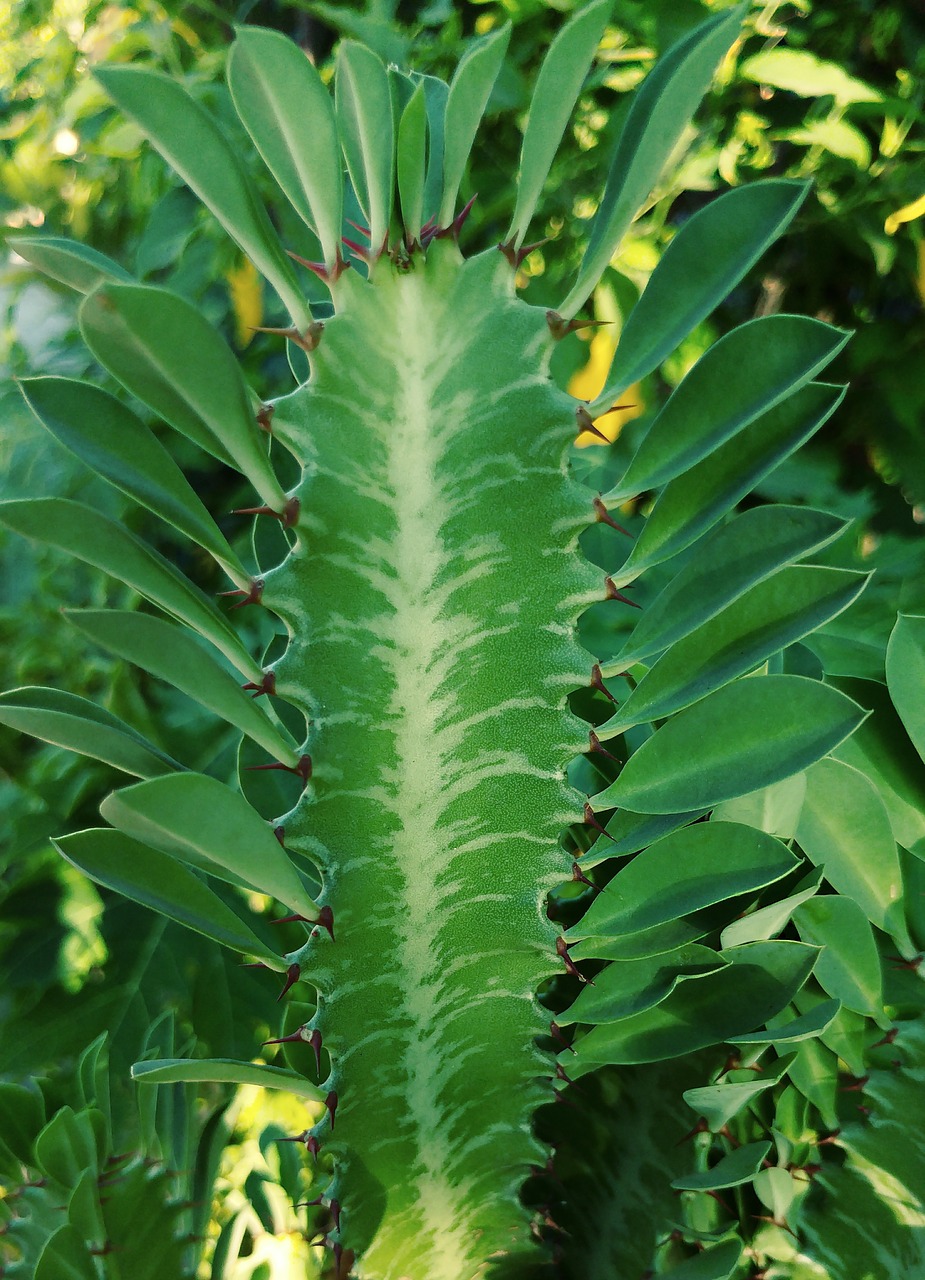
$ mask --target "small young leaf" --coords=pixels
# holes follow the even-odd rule
[[[511,29],[509,24],[472,45],[458,64],[449,87],[445,120],[443,188],[438,221],[442,228],[449,227],[454,220],[456,200],[477,129],[486,109],[491,92],[502,65],[509,41]]]
[[[758,484],[760,480],[808,439],[825,423],[844,398],[846,387],[810,383],[768,412],[663,489],[626,563],[610,575],[617,588],[631,583],[645,569],[665,561],[695,542]]]
[[[847,697],[831,687],[803,676],[773,675],[738,679],[667,721],[629,759],[615,783],[591,800],[594,808],[626,807],[639,812],[662,813],[705,807],[754,791],[802,771],[833,749],[863,721],[865,713]]]
[[[98,474],[208,551],[239,587],[249,587],[251,579],[174,460],[145,425],[129,409],[102,389],[71,379],[56,377],[25,379],[19,384],[27,403],[45,428]]]
[[[93,74],[121,110],[133,119],[169,164],[204,203],[278,293],[299,328],[305,329],[313,320],[291,264],[235,150],[211,116],[177,81],[159,72],[138,66],[97,66]]]
[[[925,701],[921,695],[925,684],[925,616],[900,614],[891,635],[886,654],[886,678],[891,698],[908,733],[920,756],[925,760]]]
[[[825,367],[848,341],[850,333],[807,317],[775,314],[746,322],[719,339],[702,356],[671,395],[647,433],[622,479],[602,500],[611,508],[638,494],[660,486],[686,472],[721,447],[758,418],[769,413]]]
[[[797,892],[737,919],[723,929],[720,939],[721,947],[727,948],[754,941],[770,940],[785,928],[796,908],[817,894],[822,875],[819,869],[803,879]]]
[[[120,266],[101,252],[79,242],[51,236],[17,236],[8,238],[6,243],[17,254],[51,278],[84,294],[91,292],[101,284],[112,282],[132,282],[132,276]]]
[[[191,303],[165,289],[138,285],[110,285],[85,298],[79,313],[81,332],[92,353],[130,391],[183,434],[215,456],[242,471],[269,506],[282,513],[287,500],[268,459],[265,442],[261,439],[252,397],[234,357],[223,338]]]
[[[748,509],[711,534],[644,612],[619,655],[601,668],[604,676],[618,674],[639,662],[647,662],[680,640],[776,570],[828,544],[848,526],[838,517],[806,507],[766,505]]]
[[[571,319],[589,296],[614,255],[626,231],[656,183],[708,87],[716,67],[740,31],[747,7],[738,5],[701,23],[663,54],[636,93],[616,147],[605,188],[575,285],[558,310],[565,319]]]
[[[310,60],[294,42],[277,31],[252,27],[239,28],[227,62],[228,85],[238,114],[279,185],[304,222],[319,235],[327,268],[334,270],[339,259],[343,201],[343,180],[335,117],[330,94]]]
[[[338,129],[352,184],[362,210],[369,221],[371,251],[377,254],[385,243],[392,211],[393,185],[392,174],[394,135],[391,92],[386,68],[380,58],[365,46],[346,40],[339,44],[335,82],[335,97]]]
[[[505,238],[516,250],[523,243],[557,150],[570,119],[590,64],[604,31],[612,6],[612,0],[597,0],[573,16],[555,37],[542,64],[533,93],[523,140],[516,202],[511,225]]]
[[[717,1132],[755,1098],[781,1081],[794,1059],[794,1054],[778,1060],[758,1078],[742,1082],[729,1082],[687,1090],[683,1095],[684,1100],[693,1111],[704,1118],[712,1132]]]
[[[183,767],[112,713],[77,695],[40,687],[24,687],[0,694],[0,723],[58,746],[107,763],[129,774],[147,778],[179,770]]]
[[[745,1045],[781,1044],[788,1045],[818,1037],[828,1029],[841,1011],[839,999],[823,1000],[807,1012],[785,1022],[781,1014],[769,1020],[770,1025],[764,1029],[754,1031],[730,1038],[729,1043]]]
[[[662,1273],[666,1280],[729,1280],[736,1268],[743,1248],[741,1241],[736,1237],[709,1248],[705,1248],[669,1271]]]
[[[873,932],[862,909],[849,897],[827,894],[818,896],[798,907],[793,918],[802,941],[823,947],[815,971],[816,979],[827,993],[838,1000],[845,1008],[880,1021],[883,1017],[883,979],[878,951]]]
[[[664,837],[636,856],[601,890],[581,920],[566,933],[570,940],[596,935],[623,935],[666,923],[725,900],[766,887],[793,871],[800,864],[785,845],[764,833],[745,826],[711,821],[692,825]]]
[[[668,815],[644,815],[625,810],[616,813],[606,826],[606,835],[601,835],[591,848],[578,859],[583,868],[591,868],[611,858],[637,852],[662,836],[703,816],[708,811],[699,810],[688,813]]]
[[[54,545],[110,574],[194,629],[217,647],[249,681],[260,682],[263,676],[262,668],[247,651],[238,635],[212,602],[168,561],[119,524],[85,505],[61,498],[50,498],[6,502],[0,503],[0,522],[22,534]]]
[[[820,627],[848,607],[862,592],[870,576],[852,571],[814,566],[789,566],[756,584],[724,609],[673,645],[638,683],[614,716],[595,730],[602,742],[622,733],[634,724],[663,719],[760,665],[772,655]]]
[[[186,630],[155,617],[130,610],[64,610],[65,617],[93,640],[121,658],[166,681],[249,736],[277,760],[290,767],[298,765],[299,757],[262,710],[240,687],[232,676]]]
[[[823,870],[826,880],[840,893],[852,899],[878,928],[892,934],[912,951],[903,919],[901,868],[886,808],[870,781],[854,768],[835,759],[819,760],[807,773],[807,790],[796,837],[808,858]]]
[[[775,179],[751,183],[717,197],[683,224],[658,263],[641,296],[626,321],[604,389],[588,412],[609,407],[623,392],[655,369],[723,300],[791,220],[806,197],[810,184],[786,179]]]
[[[139,1062],[132,1065],[132,1078],[142,1084],[182,1083],[222,1083],[284,1089],[295,1096],[320,1104],[324,1101],[325,1093],[299,1073],[278,1067],[253,1063],[246,1063],[228,1059],[201,1059],[195,1060],[172,1059]]]
[[[426,161],[427,119],[424,86],[419,83],[402,113],[399,126],[397,148],[397,176],[402,218],[408,243],[413,244],[419,241],[423,219]]]
[[[699,941],[713,931],[715,926],[714,912],[704,911],[682,919],[675,920],[631,933],[624,933],[583,938],[570,946],[569,953],[572,960],[595,959],[622,961],[637,961],[660,957]]]
[[[687,1175],[672,1181],[671,1186],[678,1190],[697,1191],[718,1190],[742,1185],[751,1181],[769,1154],[772,1143],[765,1141],[745,1144],[729,1153],[710,1169]]]
[[[262,960],[269,968],[283,973],[287,966],[285,960],[267,947],[225,902],[198,876],[174,858],[113,829],[102,828],[80,832],[51,841],[64,858],[96,882],[232,949]]]
[[[183,773],[139,783],[110,794],[99,808],[104,819],[130,836],[183,859],[189,850],[195,855],[197,868],[210,862],[219,876],[221,867],[259,891],[277,899],[293,911],[317,920],[319,908],[306,892],[296,869],[270,828],[242,796],[214,778],[194,773]]]
[[[669,995],[681,977],[710,973],[725,967],[726,963],[713,949],[695,943],[649,958],[614,962],[595,975],[594,983],[583,987],[574,1003],[556,1018],[558,1025],[568,1025],[573,1023],[602,1024],[616,1021],[654,1006]]]

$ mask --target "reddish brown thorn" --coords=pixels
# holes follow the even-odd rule
[[[312,1157],[315,1162],[317,1160],[320,1149],[320,1144],[318,1138],[311,1134],[306,1140],[306,1149]]]
[[[285,827],[282,825],[278,825],[273,828],[273,834],[281,845],[285,846]]]
[[[271,924],[276,925],[300,922],[305,923],[309,923],[308,918],[298,913],[293,913],[283,917],[277,918],[270,921]]]
[[[590,432],[606,443],[610,444],[611,442],[606,435],[597,428],[585,405],[580,405],[576,407],[575,413],[576,421],[579,432]]]
[[[317,1029],[311,1032],[308,1041],[313,1051],[316,1063],[316,1073],[320,1078],[321,1072],[321,1063],[322,1035]]]
[[[626,528],[619,524],[611,517],[609,512],[600,496],[596,496],[593,501],[593,507],[598,522],[604,523],[625,535],[629,537],[633,536]]]
[[[296,766],[288,766],[279,762],[246,766],[247,771],[283,771],[291,773],[302,778],[306,784],[312,773],[311,756],[303,755]]]
[[[872,1114],[872,1108],[866,1105],[858,1104],[856,1108],[866,1119]]]
[[[860,1076],[846,1075],[841,1078],[845,1082],[839,1086],[839,1091],[844,1092],[862,1092],[870,1079],[869,1075]]]
[[[572,976],[578,979],[581,983],[589,985],[595,985],[586,977],[581,973],[568,954],[568,946],[563,935],[559,935],[556,942],[556,951],[558,955],[563,961],[567,972]]]
[[[591,806],[590,803],[585,803],[583,811],[583,819],[586,824],[598,831],[600,835],[612,840],[614,839],[606,830],[597,819]]]
[[[898,956],[890,956],[890,960],[896,962],[891,965],[892,969],[900,970],[910,970],[916,973],[925,958],[921,954],[914,957],[910,960],[906,960]]]
[[[596,891],[600,888],[584,875],[577,861],[572,864],[572,881],[582,883]]]
[[[324,1195],[320,1195],[312,1200],[305,1202],[301,1202],[294,1207],[316,1207],[322,1204],[324,1199]]]
[[[611,702],[616,703],[617,700],[607,687],[603,679],[601,669],[599,664],[596,663],[592,666],[590,682],[591,687],[604,694]]]
[[[332,1090],[327,1095],[324,1101],[324,1105],[329,1114],[331,1130],[334,1131],[335,1123],[335,1116],[338,1104],[338,1096],[336,1092]]]
[[[275,695],[276,691],[276,677],[274,671],[269,671],[264,673],[261,683],[257,683],[249,681],[241,685],[243,691],[255,690],[254,698],[264,695]]]
[[[618,404],[612,406],[598,415],[600,417],[607,416],[612,413],[625,410],[634,409],[638,406],[629,402],[625,404]]]
[[[899,1032],[899,1027],[894,1027],[887,1031],[881,1039],[869,1047],[874,1048],[893,1044]]]
[[[554,338],[560,340],[568,334],[582,329],[600,327],[614,322],[601,320],[572,319],[567,322],[556,310],[547,310],[546,317],[548,326]]]
[[[335,283],[344,270],[349,268],[350,264],[344,260],[338,248],[334,268],[329,271],[325,263],[310,261],[290,250],[285,251],[291,258],[310,271],[325,283],[329,285]]]
[[[345,219],[348,225],[352,227],[361,234],[368,238],[370,238],[371,233],[369,228],[357,223],[350,219]]]
[[[455,239],[458,239],[460,233],[478,197],[478,193],[475,193],[448,227],[439,229],[435,233],[437,238],[445,238],[451,236]]]
[[[594,730],[589,731],[589,737],[590,751],[599,753],[612,760],[618,759],[604,747]]]
[[[639,604],[627,597],[619,591],[609,576],[604,579],[607,600],[617,600],[635,608],[642,608]]]
[[[101,1247],[92,1248],[88,1248],[88,1252],[93,1256],[102,1257],[107,1256],[114,1252],[123,1250],[125,1246],[117,1246],[111,1240],[107,1240]],[[193,1237],[194,1240],[200,1237]]]
[[[320,909],[317,919],[314,923],[319,925],[327,931],[333,943],[335,940],[333,911],[330,905],[324,905]]]
[[[709,1125],[705,1118],[701,1117],[693,1128],[674,1144],[677,1148],[700,1134],[709,1131]]]
[[[563,1048],[576,1055],[576,1053],[571,1044],[564,1035],[561,1029],[555,1021],[551,1021],[549,1025],[550,1034],[554,1040],[561,1044]]]
[[[287,968],[285,981],[282,990],[277,998],[277,1002],[281,1001],[292,987],[301,977],[301,970],[298,963],[294,962]]]
[[[806,1181],[812,1182],[815,1176],[822,1171],[822,1164],[807,1164],[802,1166],[791,1166],[790,1171],[792,1175],[803,1172],[806,1176]]]
[[[261,603],[264,586],[264,579],[255,577],[247,591],[243,589],[235,589],[218,593],[220,597],[243,596],[244,598],[232,606],[232,609],[237,609],[250,604],[257,604]]]
[[[329,1207],[336,1231],[340,1232],[340,1224],[342,1208],[337,1198],[330,1201]]]
[[[372,260],[373,256],[369,246],[364,246],[350,239],[344,237],[343,242],[359,259],[369,264]]]
[[[304,1130],[303,1132],[297,1135],[283,1137],[275,1139],[278,1142],[299,1142],[307,1144],[310,1140],[310,1138],[308,1130]]]
[[[840,1134],[840,1129],[835,1129],[825,1137],[817,1139],[815,1145],[819,1147],[826,1145],[830,1145],[837,1144]]]
[[[719,1074],[722,1075],[734,1070],[749,1070],[761,1073],[764,1069],[762,1065],[758,1064],[754,1064],[743,1068],[740,1056],[734,1053],[730,1053],[726,1061]]]
[[[285,337],[299,347],[309,353],[315,350],[319,344],[324,330],[324,323],[315,320],[303,332],[293,326],[287,327],[269,327],[251,326],[252,331]]]
[[[278,512],[269,506],[264,505],[247,508],[234,509],[230,514],[239,515],[267,515],[272,516],[280,521],[284,528],[293,527],[298,521],[300,509],[300,503],[297,497],[290,497],[287,501],[282,512]]]
[[[502,243],[497,246],[514,270],[518,269],[530,253],[548,243],[550,237],[546,237],[541,240],[515,249],[513,242]],[[547,312],[547,320],[549,315],[554,313]]]
[[[262,1042],[261,1046],[300,1042],[305,1043],[309,1039],[306,1034],[307,1028],[303,1026],[292,1033],[282,1037],[269,1039],[266,1041]]]
[[[732,1216],[735,1216],[732,1209],[723,1198],[719,1194],[717,1190],[706,1190],[706,1194],[712,1198],[728,1213]]]
[[[256,420],[259,427],[269,433],[272,433],[271,421],[276,408],[271,404],[262,404],[256,415]]]
[[[263,962],[241,962],[240,967],[244,967],[258,969],[264,969],[269,967]]]

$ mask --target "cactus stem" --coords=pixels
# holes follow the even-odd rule
[[[303,785],[307,783],[312,774],[312,763],[310,755],[301,755],[297,766],[288,766],[280,762],[275,762],[263,764],[246,766],[247,771],[270,771],[275,770],[288,772],[303,778]]]
[[[264,586],[264,580],[256,577],[251,583],[249,589],[245,590],[240,588],[218,593],[220,597],[243,596],[242,600],[231,606],[232,609],[237,609],[247,605],[261,603]]]
[[[256,420],[260,428],[271,434],[272,434],[272,418],[276,408],[271,404],[262,404],[256,415]]]
[[[264,695],[275,695],[276,691],[276,681],[275,672],[271,670],[264,673],[262,681],[259,684],[250,680],[241,686],[243,690],[255,690],[254,698]]]
[[[324,1101],[324,1105],[328,1112],[330,1121],[330,1126],[333,1133],[335,1124],[335,1117],[338,1104],[338,1097],[337,1092],[332,1090],[327,1095]]]
[[[599,664],[595,663],[592,667],[590,682],[591,687],[602,693],[612,702],[616,704],[617,700],[607,687],[603,679],[601,669]]]
[[[607,509],[600,496],[596,496],[593,501],[593,507],[597,521],[605,524],[613,528],[628,537],[634,537],[628,530],[613,519]]]
[[[539,241],[515,249],[513,241],[502,243],[497,246],[514,270],[518,269],[527,256],[533,251],[548,243],[550,237],[545,237]],[[547,320],[556,313],[547,311]]]
[[[556,942],[556,952],[563,962],[566,970],[570,976],[577,978],[582,984],[591,985],[595,985],[586,976],[582,974],[568,954],[568,946],[563,935],[559,935]]]
[[[575,415],[579,432],[589,432],[608,444],[612,443],[596,426],[585,405],[578,405],[575,411]]]
[[[639,604],[630,599],[618,590],[610,577],[605,577],[606,600],[617,600],[627,604],[635,608],[642,608]]]
[[[291,988],[301,977],[301,970],[300,966],[297,962],[293,962],[288,968],[286,972],[286,976],[283,987],[277,998],[277,1002],[281,1001],[286,995]]]
[[[288,339],[307,352],[311,353],[318,347],[324,330],[324,323],[317,321],[312,323],[303,331],[293,326],[287,327],[271,327],[251,326],[251,331],[282,336]]]

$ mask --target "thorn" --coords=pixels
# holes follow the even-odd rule
[[[609,576],[604,579],[607,600],[617,600],[627,604],[634,608],[641,609],[640,605],[627,597],[617,589],[611,578]]]
[[[436,230],[435,234],[436,238],[446,238],[450,236],[457,240],[463,226],[469,215],[478,196],[477,192],[468,202],[457,216],[447,227]]]
[[[318,918],[313,923],[320,926],[326,930],[330,937],[332,942],[336,941],[334,930],[334,920],[332,908],[328,905],[325,905],[320,908]]]
[[[590,730],[589,737],[590,751],[599,753],[612,760],[619,762],[617,758],[604,747],[594,730]]]
[[[301,977],[301,970],[298,963],[294,962],[287,968],[285,981],[282,990],[277,998],[277,1002],[281,1001],[292,987]]]
[[[592,666],[590,683],[591,687],[604,694],[612,703],[616,704],[617,700],[604,683],[600,665],[596,663]]]
[[[707,1120],[702,1116],[693,1128],[674,1144],[677,1148],[700,1134],[709,1131],[709,1126]]]
[[[285,827],[282,825],[278,825],[273,828],[273,833],[281,845],[285,846]]]
[[[218,593],[220,597],[243,596],[244,598],[232,606],[232,609],[237,609],[250,604],[257,604],[261,603],[264,586],[264,579],[255,577],[247,591],[241,588]]]
[[[297,523],[300,509],[300,503],[297,497],[289,497],[281,513],[266,505],[235,509],[230,514],[239,515],[269,515],[279,520],[284,528],[291,528]]]
[[[550,1031],[552,1038],[563,1045],[563,1047],[574,1054],[576,1053],[571,1044],[564,1035],[561,1029],[555,1021],[551,1021],[549,1025]]]
[[[288,1035],[282,1037],[269,1039],[261,1043],[261,1047],[273,1044],[277,1044],[301,1042],[306,1043],[309,1041],[308,1026],[303,1024],[294,1032]]]
[[[335,283],[341,274],[349,268],[350,264],[344,260],[338,247],[334,267],[330,272],[324,262],[316,262],[310,261],[290,250],[285,251],[291,258],[310,271],[325,283],[329,285]]]
[[[790,1171],[792,1175],[802,1171],[806,1176],[805,1181],[812,1182],[815,1176],[822,1171],[822,1164],[807,1164],[802,1166],[791,1166]]]
[[[264,962],[241,962],[239,967],[244,967],[256,969],[265,969],[269,967]]]
[[[272,434],[272,428],[271,424],[273,415],[275,411],[275,406],[271,404],[262,404],[256,415],[256,420],[260,428],[271,434]]]
[[[590,803],[586,802],[583,809],[583,821],[608,839],[614,839],[596,817]]]
[[[893,1044],[899,1032],[899,1027],[893,1027],[878,1041],[869,1047],[874,1048]]]
[[[864,1088],[869,1081],[870,1075],[859,1076],[845,1075],[841,1078],[846,1082],[838,1087],[840,1092],[862,1092]]]
[[[276,925],[299,922],[306,923],[315,923],[312,921],[310,922],[307,917],[298,913],[292,913],[292,914],[279,918],[270,921],[271,924]]]
[[[612,321],[602,320],[596,320],[574,319],[567,321],[555,310],[547,310],[546,315],[546,320],[549,328],[554,338],[560,340],[568,334],[582,329],[599,327],[613,323]]]
[[[328,1111],[330,1119],[330,1125],[333,1133],[335,1124],[335,1116],[338,1104],[338,1096],[336,1092],[332,1090],[327,1095],[324,1101],[324,1105]]]
[[[572,881],[582,883],[598,892],[600,887],[596,885],[584,875],[577,861],[572,864]]]
[[[264,673],[262,681],[259,684],[251,681],[244,683],[241,687],[243,691],[255,690],[254,698],[264,695],[275,695],[276,691],[276,679],[275,672],[271,670]]]
[[[590,432],[609,445],[611,442],[608,437],[597,428],[585,405],[578,405],[575,410],[575,414],[577,425],[579,432]]]
[[[583,984],[594,985],[590,980],[582,974],[568,954],[568,945],[565,940],[564,936],[560,934],[556,942],[556,951],[558,955],[563,961],[567,972],[572,976],[576,978]]]
[[[331,1199],[329,1206],[336,1232],[340,1233],[341,1228],[340,1224],[342,1208],[337,1199]]]
[[[368,264],[371,264],[373,257],[369,246],[364,246],[350,239],[344,237],[343,242],[357,257]]]
[[[549,237],[545,237],[539,241],[523,246],[518,249],[514,247],[513,242],[502,243],[497,246],[514,270],[518,269],[529,254],[549,242]],[[547,312],[547,321],[549,316],[556,313]]]
[[[324,330],[324,322],[314,321],[303,332],[293,326],[287,327],[271,327],[251,326],[251,331],[274,335],[283,336],[307,352],[312,352],[318,347]]]
[[[898,956],[894,956],[888,957],[895,962],[891,967],[897,970],[910,970],[916,973],[925,958],[920,954],[910,960],[906,960]]]
[[[593,507],[596,514],[597,521],[604,523],[625,535],[632,538],[633,536],[626,528],[619,524],[610,516],[609,512],[600,496],[596,496],[593,501]]]
[[[576,1103],[571,1099],[564,1096],[564,1092],[553,1089],[554,1098],[556,1102],[561,1103],[577,1111],[580,1109]]]
[[[370,239],[371,232],[369,228],[361,225],[349,219],[345,219],[348,225],[352,227],[361,234]]]
[[[320,1149],[320,1144],[318,1139],[313,1134],[307,1137],[305,1145],[307,1150],[316,1163]]]
[[[316,1073],[320,1078],[321,1072],[321,1063],[322,1035],[316,1028],[307,1039],[313,1051],[316,1063]]]
[[[305,1129],[302,1133],[295,1135],[278,1138],[274,1141],[281,1142],[295,1142],[308,1143],[310,1139],[309,1131]],[[269,1044],[274,1042],[265,1042]],[[319,1203],[317,1201],[310,1203]]]
[[[307,784],[312,774],[311,756],[302,754],[296,766],[288,766],[279,762],[275,762],[264,764],[245,766],[248,771],[285,771],[303,778],[303,784]]]
[[[819,1147],[826,1145],[837,1145],[841,1130],[837,1128],[825,1137],[816,1139],[815,1145]]]
[[[740,1055],[734,1053],[730,1053],[726,1060],[726,1062],[719,1073],[720,1076],[734,1070],[749,1070],[758,1073],[763,1073],[764,1067],[759,1063],[744,1067],[742,1065]]]

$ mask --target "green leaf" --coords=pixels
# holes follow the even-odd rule
[[[419,242],[424,210],[424,199],[426,164],[427,118],[424,87],[420,82],[402,113],[399,126],[397,148],[397,177],[403,223],[407,240],[412,244]]]
[[[210,553],[239,587],[249,587],[252,580],[175,462],[151,432],[127,407],[99,388],[72,379],[45,377],[21,381],[20,386],[26,401],[40,422],[54,437],[100,475]]]
[[[594,976],[593,982],[583,987],[574,1003],[563,1013],[555,1015],[558,1025],[577,1023],[603,1024],[616,1021],[651,1007],[667,997],[682,977],[710,973],[725,967],[725,963],[712,948],[693,943],[670,952],[643,959],[613,962]]]
[[[783,839],[791,839],[795,833],[805,795],[806,785],[805,774],[800,773],[780,782],[717,806],[714,811],[714,818],[745,823]]]
[[[631,860],[598,894],[584,916],[565,935],[570,939],[609,934],[620,935],[651,928],[734,897],[766,887],[793,871],[800,863],[785,845],[762,832],[738,824],[709,822],[697,823],[662,838]]]
[[[828,894],[804,903],[794,912],[794,921],[802,940],[823,948],[815,972],[816,979],[825,991],[848,1009],[880,1021],[883,1017],[883,980],[877,946],[870,924],[860,906],[848,897]]]
[[[785,1223],[793,1202],[801,1190],[806,1192],[806,1184],[800,1187],[786,1168],[772,1167],[760,1171],[753,1180],[755,1193],[768,1210],[775,1223]]]
[[[254,956],[276,971],[285,972],[287,962],[266,946],[226,903],[197,875],[173,857],[127,836],[122,831],[100,828],[57,838],[51,842],[65,859],[96,882],[236,951]]]
[[[555,37],[543,62],[533,92],[523,140],[515,208],[505,240],[516,249],[523,243],[554,159],[610,14],[612,0],[598,0],[573,16]]]
[[[183,434],[216,457],[243,472],[267,504],[282,512],[287,500],[268,459],[265,439],[261,439],[251,395],[233,355],[223,338],[192,304],[167,290],[144,285],[110,285],[85,298],[78,314],[83,337],[93,354],[132,393]]]
[[[666,722],[629,759],[615,783],[591,800],[594,808],[624,807],[647,813],[667,813],[713,805],[782,780],[808,767],[844,740],[863,720],[864,712],[836,689],[806,677],[774,675],[743,678],[713,693]]]
[[[662,815],[643,815],[624,810],[616,814],[606,825],[606,835],[601,835],[591,848],[577,860],[583,868],[593,867],[614,857],[637,852],[660,837],[703,816],[708,811],[700,810],[682,814]]]
[[[132,1065],[132,1078],[141,1084],[184,1083],[222,1083],[284,1089],[295,1096],[319,1103],[324,1101],[325,1093],[296,1072],[278,1067],[219,1058],[195,1060],[174,1059],[139,1062]]]
[[[458,64],[449,86],[445,117],[443,186],[438,220],[441,228],[449,227],[454,220],[457,197],[477,129],[486,109],[491,92],[502,65],[509,41],[511,29],[510,23],[470,46]]]
[[[679,1190],[696,1191],[718,1190],[742,1185],[751,1181],[770,1153],[772,1144],[765,1141],[744,1144],[723,1157],[717,1164],[707,1170],[690,1174],[672,1181],[672,1187]]]
[[[908,733],[920,756],[925,760],[925,700],[922,695],[925,684],[925,617],[900,614],[891,635],[886,654],[886,677],[890,696]]]
[[[760,1026],[787,1006],[811,974],[818,952],[814,949],[798,942],[756,942],[717,954],[731,963],[725,968],[702,977],[690,977],[679,983],[668,997],[653,1008],[611,1024],[595,1027],[573,1046],[576,1054],[569,1056],[568,1074],[575,1079],[605,1063],[617,1065],[658,1061],[717,1044]]]
[[[27,1087],[21,1084],[0,1081],[0,1139],[20,1164],[27,1165],[32,1162],[34,1141],[46,1122],[46,1114],[44,1098],[37,1086]]]
[[[421,82],[424,87],[428,140],[427,169],[424,196],[425,217],[436,219],[442,196],[446,108],[449,89],[445,82],[433,76],[421,76]]]
[[[634,961],[660,957],[698,941],[715,930],[715,912],[704,911],[683,919],[679,919],[634,932],[584,937],[570,946],[569,954],[573,960],[588,959],[601,959],[619,961]]]
[[[343,198],[343,178],[335,117],[330,94],[310,60],[294,42],[277,31],[250,27],[238,29],[228,60],[227,79],[237,113],[287,198],[305,223],[318,234],[328,271],[335,270],[340,257]]]
[[[335,97],[338,129],[351,180],[359,203],[369,223],[371,249],[376,254],[385,242],[392,211],[393,185],[392,173],[394,134],[391,93],[386,69],[379,57],[368,48],[350,41],[342,41],[338,48],[335,84]]]
[[[836,999],[822,1001],[807,1012],[788,1021],[782,1021],[781,1015],[768,1021],[772,1024],[765,1028],[730,1038],[730,1043],[744,1045],[781,1044],[788,1045],[819,1036],[829,1028],[841,1011],[841,1003]]]
[[[186,630],[152,616],[126,610],[63,610],[70,621],[93,640],[119,657],[168,682],[191,698],[245,733],[283,764],[295,768],[300,758],[253,700],[244,693],[235,680]]]
[[[0,521],[21,534],[56,546],[108,573],[192,628],[216,646],[248,680],[260,682],[263,677],[262,669],[245,648],[239,636],[211,601],[167,560],[118,523],[82,504],[59,498],[0,502]]]
[[[51,278],[81,293],[89,293],[101,284],[111,282],[131,282],[131,275],[106,255],[86,245],[63,238],[47,236],[10,236],[5,243],[18,255]]]
[[[806,795],[796,838],[813,865],[822,867],[825,878],[838,892],[854,900],[874,925],[897,938],[912,950],[903,920],[901,868],[886,808],[870,781],[854,768],[834,759],[821,760],[808,771]]]
[[[772,655],[825,624],[851,604],[863,590],[871,576],[846,570],[813,566],[789,566],[758,583],[708,621],[674,644],[638,683],[614,716],[594,730],[602,741],[618,736],[634,725],[663,718],[691,704],[765,662]]]
[[[870,84],[849,75],[839,63],[820,59],[807,50],[790,49],[781,47],[763,50],[744,60],[739,67],[739,73],[744,77],[758,83],[789,91],[804,97],[833,97],[841,105],[862,102],[881,102],[884,96]]]
[[[738,1263],[742,1250],[742,1243],[736,1238],[721,1243],[711,1248],[706,1248],[664,1274],[666,1280],[729,1280]]]
[[[221,875],[220,868],[311,920],[317,920],[320,909],[306,892],[301,879],[289,857],[268,825],[242,796],[214,778],[199,774],[185,773],[139,783],[110,794],[99,808],[103,818],[130,836],[183,859],[191,851],[197,867],[212,864],[214,874]]]
[[[863,132],[847,120],[826,119],[807,122],[804,127],[778,131],[776,135],[780,140],[807,147],[821,147],[833,154],[851,162],[864,172],[869,168],[871,160],[871,146]]]
[[[816,894],[823,873],[817,869],[801,882],[805,886],[786,898],[769,904],[734,921],[723,929],[720,940],[722,947],[727,948],[753,941],[770,940],[786,927],[795,909]]]
[[[601,667],[603,676],[616,675],[639,662],[645,662],[672,646],[774,571],[826,545],[843,532],[847,524],[835,516],[809,508],[767,504],[746,510],[710,535],[645,611],[617,657]]]
[[[712,1132],[718,1132],[736,1115],[762,1093],[778,1084],[795,1058],[791,1055],[780,1059],[765,1070],[760,1077],[741,1082],[729,1082],[687,1090],[683,1095],[684,1100],[696,1114],[704,1118]]]
[[[66,1104],[57,1110],[36,1138],[34,1158],[36,1164],[48,1177],[68,1188],[74,1187],[85,1170],[98,1168],[99,1154],[91,1112],[85,1109],[77,1113]]]
[[[813,435],[824,424],[844,398],[846,387],[812,383],[805,386],[666,486],[658,498],[626,563],[611,576],[617,588],[633,581],[642,571],[666,560],[690,546],[754,488],[760,480]]]
[[[130,774],[147,778],[178,770],[183,767],[112,713],[79,696],[42,687],[24,687],[0,694],[0,723],[58,746],[107,763]]]
[[[32,1280],[99,1280],[94,1259],[89,1252],[87,1243],[69,1222],[54,1231],[45,1241],[32,1274]]]
[[[809,183],[784,179],[754,182],[719,196],[685,222],[664,253],[625,324],[605,388],[589,411],[608,408],[622,392],[654,370],[724,299],[793,218],[808,193]]]
[[[134,120],[172,168],[197,195],[275,289],[299,328],[307,327],[313,320],[291,263],[280,246],[277,235],[233,145],[205,109],[178,82],[159,72],[136,66],[96,66],[93,74],[121,110]]]
[[[688,33],[662,56],[636,93],[615,150],[605,188],[575,285],[558,310],[566,320],[573,317],[596,285],[616,251],[628,227],[658,181],[708,87],[716,67],[740,31],[747,7],[738,5],[728,11],[712,16]]]
[[[631,497],[660,486],[694,467],[756,420],[765,416],[823,369],[844,346],[851,334],[809,317],[774,314],[741,324],[712,345],[678,385],[652,424],[621,481],[602,498],[608,507],[615,507]]]

